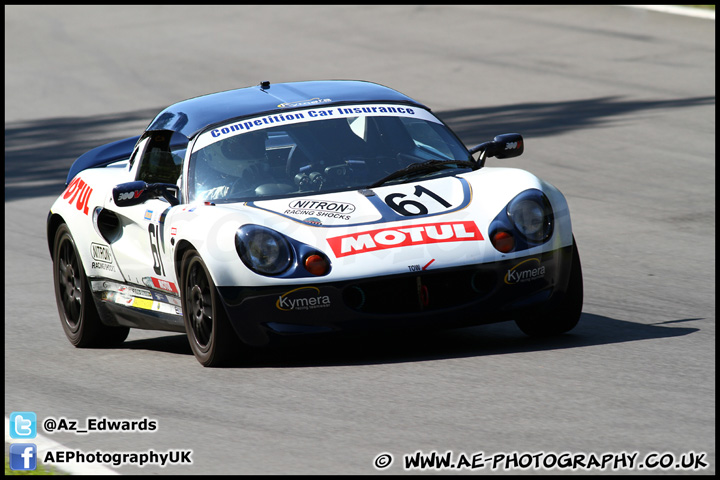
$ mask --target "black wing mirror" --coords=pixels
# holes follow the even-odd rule
[[[524,152],[524,142],[521,134],[513,133],[509,133],[496,136],[493,141],[485,142],[470,149],[471,154],[481,152],[478,162],[482,168],[486,159],[491,157],[495,157],[500,159],[518,157]]]
[[[161,183],[148,184],[142,181],[135,181],[117,185],[112,192],[114,202],[119,207],[134,206],[145,202],[146,200],[154,198],[164,198],[173,206],[179,205],[179,190],[177,186],[173,184]]]

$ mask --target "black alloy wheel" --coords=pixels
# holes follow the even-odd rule
[[[218,296],[217,290],[208,271],[207,267],[197,252],[191,250],[185,253],[182,263],[183,267],[182,283],[183,313],[186,331],[191,348],[196,358],[203,366],[210,367],[226,366],[237,357],[241,346],[238,338],[228,320],[223,306]]]
[[[516,323],[525,334],[536,337],[550,336],[564,333],[574,329],[580,319],[582,311],[584,292],[582,270],[576,242],[573,237],[573,249],[571,269],[567,289],[559,302],[555,302],[552,308],[542,309],[537,314],[517,319]]]
[[[129,333],[129,327],[120,327],[108,326],[102,323],[92,297],[86,275],[73,238],[66,224],[62,224],[58,229],[55,236],[53,255],[53,270],[56,300],[58,311],[64,331],[69,341],[76,347],[99,347],[120,344],[126,339]]]

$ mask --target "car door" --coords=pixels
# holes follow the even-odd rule
[[[172,294],[180,295],[172,264],[170,244],[170,228],[166,220],[174,207],[164,198],[149,198],[142,202],[129,206],[111,206],[112,210],[118,217],[122,233],[112,244],[113,253],[127,283],[158,289]],[[163,139],[162,135],[157,133],[148,137],[136,152],[138,160],[134,163],[133,168],[136,172],[136,179],[150,183],[176,183],[180,173],[182,159],[171,154],[167,148],[168,142]],[[168,168],[160,163],[158,159],[174,163],[176,168]]]

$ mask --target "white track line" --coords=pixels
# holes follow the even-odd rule
[[[676,5],[620,5],[625,7],[645,9],[665,13],[689,16],[700,18],[715,20],[715,11],[708,9],[688,7]]]

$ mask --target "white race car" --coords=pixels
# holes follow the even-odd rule
[[[559,334],[575,327],[581,314],[583,297],[582,274],[566,199],[555,187],[520,169],[484,167],[487,157],[512,158],[524,152],[520,134],[505,134],[468,150],[451,130],[424,105],[390,88],[362,81],[313,81],[256,86],[202,96],[174,104],[158,114],[142,135],[96,148],[77,159],[67,175],[67,187],[50,209],[47,228],[59,314],[67,338],[77,347],[101,346],[125,341],[130,328],[186,332],[195,357],[205,366],[219,366],[236,360],[244,345],[263,346],[273,336],[395,328],[460,327],[513,319],[529,335]]]

